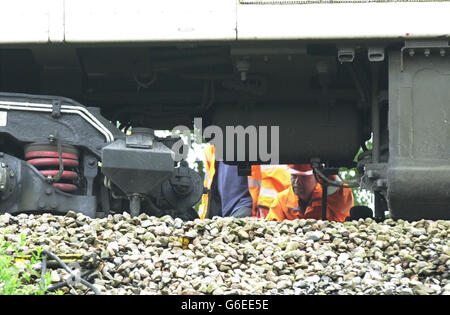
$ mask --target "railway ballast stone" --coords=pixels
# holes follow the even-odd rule
[[[92,219],[80,214],[69,212],[66,216],[42,215],[13,215],[5,214],[0,216],[0,228],[6,240],[18,244],[21,233],[26,235],[26,245],[19,249],[28,255],[38,246],[57,255],[79,253],[97,262],[97,269],[91,276],[91,280],[102,294],[316,294],[412,294],[427,295],[450,294],[450,221],[437,221],[423,220],[415,222],[388,219],[381,223],[368,219],[343,223],[311,220],[299,220],[275,222],[252,218],[237,219],[217,217],[209,220],[198,220],[186,222],[167,216],[160,218],[141,215],[132,219],[128,213],[111,215],[101,219]],[[90,290],[79,283],[61,290],[69,294],[93,294]],[[51,278],[55,281],[67,278],[69,274],[61,269],[51,270]],[[180,236],[190,237],[191,241],[187,247],[183,247]],[[37,286],[40,279],[34,279]]]

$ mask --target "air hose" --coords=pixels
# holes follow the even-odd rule
[[[83,278],[91,273],[89,272],[85,273],[80,276],[76,274],[70,269],[68,265],[63,262],[58,256],[49,251],[43,250],[41,253],[42,258],[41,277],[41,284],[44,289],[46,285],[45,274],[47,270],[47,259],[50,258],[54,260],[65,270],[75,279],[93,291],[96,295],[100,295],[100,293],[96,287]],[[47,289],[49,291],[53,291],[63,286],[68,285],[67,280],[60,283],[55,284]]]

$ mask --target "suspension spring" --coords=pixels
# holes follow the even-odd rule
[[[25,157],[26,161],[38,169],[44,177],[54,179],[53,186],[67,193],[72,193],[79,189],[77,184],[79,177],[77,170],[79,165],[79,155],[78,151],[75,147],[68,145],[61,145],[61,152],[58,152],[58,146],[55,144],[38,144],[34,143],[25,147]],[[63,170],[60,177],[56,176],[60,173],[60,156],[61,154]]]

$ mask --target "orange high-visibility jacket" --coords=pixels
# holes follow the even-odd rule
[[[252,165],[252,175],[248,177],[248,182],[249,192],[253,200],[252,215],[256,216],[256,207],[259,206],[269,209],[276,197],[278,193],[284,190],[290,186],[290,175],[287,171],[287,167],[280,165]],[[213,206],[211,201],[214,193],[213,184],[216,171],[215,147],[209,144],[204,150],[206,159],[205,168],[204,188],[206,188],[209,192],[202,194],[202,201],[198,212],[201,219],[212,217],[217,212],[209,211]]]
[[[299,204],[299,198],[293,191],[291,187],[278,194],[266,217],[267,220],[274,220],[281,221],[286,219],[290,220],[311,218],[321,220],[322,218],[322,187],[318,182],[313,192],[310,204],[306,208],[304,212],[298,210]],[[348,215],[354,202],[353,195],[351,189],[340,188],[330,194],[331,186],[329,189],[327,203],[327,219],[334,221],[343,222]]]

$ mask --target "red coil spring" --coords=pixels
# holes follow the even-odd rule
[[[55,151],[41,150],[29,151],[24,155],[27,162],[36,167],[41,173],[45,177],[51,176],[52,177],[56,176],[59,172],[59,154],[55,146]],[[79,164],[78,154],[62,152],[62,162],[64,169],[60,178],[57,182],[53,183],[53,186],[56,187],[65,192],[71,193],[76,191],[78,187],[75,183],[78,179],[78,173],[74,170]]]

